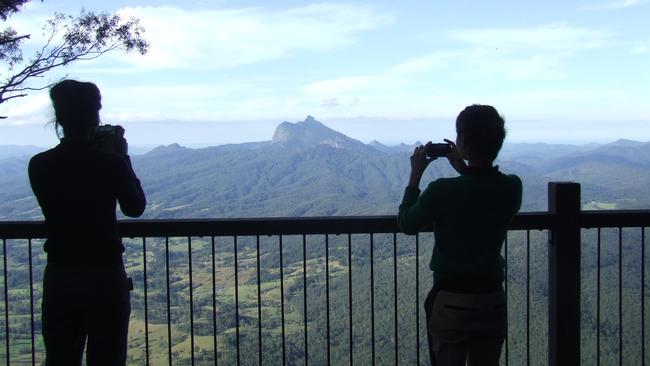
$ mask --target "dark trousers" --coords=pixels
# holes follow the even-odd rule
[[[46,352],[46,366],[81,365],[84,346],[86,346],[86,362],[88,366],[103,365],[126,365],[127,338],[130,310],[130,281],[127,277],[123,265],[80,266],[70,266],[58,263],[48,263],[45,269],[43,285],[42,318],[42,331]]]
[[[475,294],[471,293],[456,293],[446,291],[433,287],[425,300],[425,308],[427,319],[427,333],[431,366],[466,366],[466,361],[469,366],[498,365],[507,325],[506,302],[505,296],[502,290],[490,293]]]

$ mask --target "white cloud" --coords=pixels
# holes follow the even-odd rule
[[[137,104],[138,102],[153,103],[167,102],[171,103],[175,101],[179,102],[197,100],[214,99],[222,97],[244,87],[236,84],[218,85],[177,84],[166,85],[134,85],[126,87],[118,87],[114,86],[102,88],[102,100],[108,103],[115,103],[116,99],[122,102],[130,100],[132,104]],[[137,95],[137,99],[133,98]]]
[[[340,105],[338,98],[329,98],[322,100],[322,101],[320,105],[322,107],[336,107]]]
[[[383,76],[348,76],[316,81],[303,86],[302,91],[308,94],[321,95],[332,95],[365,92],[391,89],[398,86],[403,83],[399,80]]]
[[[397,74],[410,74],[417,73],[434,69],[448,69],[460,58],[464,57],[466,55],[464,52],[454,51],[449,51],[445,52],[437,52],[419,57],[409,59],[393,67],[390,72]]]
[[[650,116],[650,108],[645,106],[646,93],[640,89],[591,89],[576,87],[561,87],[552,89],[534,89],[500,93],[491,97],[492,102],[506,113],[512,119],[530,118],[530,116],[552,120],[570,120],[574,121],[579,120],[608,122],[619,121],[647,121]],[[576,134],[572,131],[571,136]]]
[[[18,13],[9,18],[5,23],[6,26],[14,28],[19,35],[29,35],[30,37],[23,40],[22,45],[25,59],[29,59],[35,50],[40,49],[47,41],[50,35],[49,33],[45,34],[43,28],[47,21],[47,20],[52,18],[51,13],[49,16],[44,14],[39,11],[39,7],[29,5],[36,2],[28,2],[26,7]]]
[[[596,29],[571,26],[564,22],[557,22],[536,27],[524,28],[500,28],[455,30],[448,32],[451,39],[475,48],[490,49],[507,53],[533,49],[540,51],[569,52],[603,47],[610,39],[612,35],[612,30],[606,28]]]
[[[134,16],[140,19],[151,46],[148,54],[143,57],[126,57],[118,55],[122,60],[149,69],[170,69],[187,67],[206,69],[219,69],[277,59],[296,53],[327,51],[355,43],[360,32],[373,30],[388,24],[393,20],[390,16],[378,13],[371,7],[346,4],[323,3],[285,10],[258,8],[211,10],[185,10],[169,7],[141,7],[120,9],[119,13],[126,17]]]
[[[648,1],[646,0],[610,0],[603,2],[590,4],[583,6],[583,10],[591,10],[595,11],[600,10],[609,10],[622,9],[631,7],[639,5]]]
[[[538,81],[553,81],[563,79],[568,60],[576,54],[607,46],[612,36],[612,30],[575,27],[564,23],[554,23],[535,27],[519,28],[458,29],[446,33],[447,40],[452,42],[445,51],[437,51],[417,57],[407,59],[382,71],[366,75],[350,75],[314,81],[300,88],[307,98],[318,98],[319,107],[329,106],[324,101],[336,100],[340,102],[344,98],[361,98],[364,102],[363,106],[354,110],[369,113],[389,110],[388,104],[394,104],[406,114],[422,113],[426,115],[433,110],[445,109],[449,105],[457,106],[478,101],[486,96],[480,86],[513,82],[506,89]],[[453,96],[449,86],[459,94]],[[453,87],[462,84],[466,87]]]
[[[214,114],[215,106],[230,94],[236,92],[245,86],[236,84],[204,85],[181,84],[149,85],[138,85],[125,87],[117,86],[102,87],[102,97],[103,101],[102,118],[108,122],[130,120],[136,121],[159,120],[174,118],[180,119],[189,118],[203,119],[206,114]],[[171,111],[165,106],[174,106]]]
[[[448,51],[439,51],[406,60],[390,69],[391,73],[404,76],[426,73],[436,73],[443,77],[449,77],[457,79],[502,79],[516,81],[547,80],[556,80],[562,77],[563,65],[568,58],[580,52],[604,47],[611,43],[614,31],[606,28],[598,29],[575,27],[562,22],[533,27],[464,29],[453,30],[446,33],[447,39],[452,42]]]
[[[391,68],[390,73],[404,77],[414,77],[418,74],[429,73],[437,74],[441,78],[447,78],[467,80],[468,79],[491,79],[496,78],[514,81],[553,80],[561,77],[561,64],[562,56],[554,53],[515,54],[494,52],[483,49],[465,49],[465,50],[443,54],[437,53],[407,60]]]
[[[0,124],[18,125],[27,124],[44,124],[48,122],[53,118],[53,114],[49,97],[47,91],[42,91],[20,98],[13,99],[2,104],[0,108],[0,115],[9,117],[5,120],[1,120]]]
[[[631,53],[636,54],[646,54],[650,53],[650,39],[646,41],[633,42],[632,44]]]
[[[100,113],[103,122],[115,124],[124,121],[140,121],[163,120],[171,117],[179,119],[190,118],[203,119],[198,117],[209,114],[211,119],[216,115],[214,105],[224,100],[229,95],[247,87],[236,83],[221,85],[195,85],[189,84],[155,85],[109,86],[97,83],[101,90],[103,107]],[[0,115],[8,116],[8,120],[3,120],[0,124],[11,124],[16,125],[45,123],[53,118],[52,106],[46,90],[33,93],[23,98],[14,99],[0,105]],[[169,110],[168,106],[173,106],[173,111]]]
[[[551,54],[534,54],[528,57],[514,56],[502,56],[491,54],[476,53],[471,59],[466,61],[467,67],[463,67],[461,72],[456,73],[454,77],[458,79],[469,80],[489,80],[500,79],[510,81],[541,81],[556,80],[562,78],[562,57]]]

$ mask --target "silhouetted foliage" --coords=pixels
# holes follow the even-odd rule
[[[0,104],[12,99],[26,96],[28,92],[48,88],[51,84],[34,86],[27,83],[32,79],[41,77],[47,72],[58,67],[77,61],[94,59],[111,50],[122,49],[128,52],[134,50],[141,54],[146,54],[149,45],[143,37],[144,30],[139,24],[138,19],[132,18],[125,20],[116,14],[98,13],[82,9],[77,17],[56,12],[43,27],[43,32],[48,41],[26,61],[21,47],[24,40],[30,38],[32,34],[21,34],[9,26],[0,31],[0,61],[5,67],[0,76],[3,80],[0,86]],[[29,0],[4,1],[0,6],[0,17],[4,23],[13,14],[19,12],[21,7]]]

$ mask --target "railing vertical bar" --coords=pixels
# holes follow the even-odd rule
[[[623,366],[623,327],[622,306],[623,308],[622,299],[622,288],[623,284],[622,277],[622,229],[620,226],[618,229],[618,247],[619,251],[618,262],[618,309],[619,331],[619,354],[618,352],[619,365]]]
[[[216,295],[216,275],[215,252],[215,237],[211,235],[211,257],[212,291],[212,301],[213,339],[214,361],[214,366],[218,365],[218,353],[217,330]]]
[[[349,311],[349,358],[350,366],[354,365],[353,364],[353,316],[352,283],[352,252],[351,248],[352,244],[351,234],[348,234],[348,293],[349,305],[348,303]]]
[[[286,344],[285,321],[285,317],[284,294],[284,273],[283,269],[284,265],[283,256],[283,237],[281,234],[279,237],[279,245],[280,257],[279,255],[280,263],[280,289],[281,311],[282,337],[282,355],[283,365],[286,365]]]
[[[394,267],[393,265],[394,287],[394,328],[395,350],[395,365],[399,365],[398,348],[398,305],[397,274],[397,244],[396,233],[393,233],[393,259]]]
[[[143,259],[143,289],[144,309],[145,331],[145,364],[148,365],[150,364],[149,346],[149,337],[148,314],[148,308],[147,285],[147,258],[146,241],[146,237],[142,237]]]
[[[645,291],[645,227],[641,227],[641,292],[641,332],[641,366],[645,366],[645,297],[644,299]]]
[[[600,286],[601,278],[601,228],[597,228],[597,255],[596,278],[596,342],[596,365],[599,366],[600,364],[600,324],[601,320],[600,309],[600,304],[601,290]]]
[[[416,299],[415,303],[416,307],[415,311],[416,317],[416,364],[420,366],[420,325],[419,327],[420,322],[419,317],[420,313],[419,294],[419,234],[416,234],[415,239],[415,299]]]
[[[307,275],[306,252],[306,236],[302,235],[303,266],[303,299],[304,337],[305,366],[308,366],[309,355],[308,350],[308,318],[307,295]]]
[[[506,300],[506,319],[508,319],[508,313],[509,315],[508,306],[509,300],[508,293],[508,238],[507,232],[504,241],[504,277],[505,275],[504,284],[504,289]],[[508,366],[509,364],[509,326],[506,326],[505,345],[505,365]],[[506,322],[509,324],[509,321]]]
[[[165,254],[166,276],[166,282],[167,320],[168,351],[168,358],[169,366],[172,366],[172,345],[171,306],[170,282],[169,261],[169,237],[165,237]]]
[[[375,321],[374,290],[374,234],[370,233],[370,277],[371,285],[370,283],[371,307],[371,346],[372,364],[374,365],[376,364],[375,345]]]
[[[619,224],[618,231],[619,248],[618,259],[619,264],[618,273],[618,311],[619,323],[618,327],[619,337],[619,363],[624,364],[625,357],[623,353],[624,349],[624,336],[629,338],[629,334],[624,334],[624,330],[628,330],[626,325],[623,322],[623,305],[626,304],[623,299],[624,291],[623,285],[628,282],[623,277],[624,273],[623,260],[623,251],[624,247],[623,238],[624,235],[623,228],[630,223],[623,220],[614,225],[614,230]],[[601,334],[602,327],[601,320],[601,292],[606,295],[606,292],[602,292],[600,287],[603,282],[601,278],[601,254],[603,245],[607,245],[606,241],[603,242],[601,228],[597,228],[597,257],[596,280],[596,353],[597,364],[600,364]],[[526,328],[527,345],[526,343],[526,359],[530,362],[530,348],[536,351],[530,340],[531,328],[532,332],[536,332],[535,325],[530,323],[530,319],[536,314],[530,314],[532,310],[531,297],[533,301],[535,293],[531,294],[530,283],[531,279],[534,274],[530,270],[531,241],[530,234],[530,229],[526,234]],[[7,357],[9,357],[10,345],[15,343],[15,340],[11,341],[9,337],[12,332],[9,325],[9,313],[8,268],[8,257],[11,253],[7,252],[8,247],[12,244],[11,239],[2,239],[3,252],[5,293],[4,299],[5,303],[5,346],[7,350]],[[171,358],[172,354],[172,325],[173,323],[171,311],[172,294],[170,273],[174,273],[174,269],[170,268],[170,258],[169,237],[165,237],[166,280],[167,284],[167,316],[169,364],[173,363]],[[645,227],[641,227],[641,272],[641,321],[642,363],[645,363],[645,304],[645,295],[647,292],[645,281],[646,276],[645,271]],[[148,275],[147,246],[148,237],[142,237],[143,249],[144,286],[145,344],[147,355],[147,362],[153,362],[149,353],[153,351],[149,342],[150,336],[148,322],[148,283]],[[38,266],[39,257],[33,253],[33,247],[34,243],[38,244],[37,239],[30,239],[28,243],[29,247],[30,273],[30,301],[32,325],[38,320],[38,314],[34,313],[35,300],[37,296],[33,281],[38,277],[39,272],[34,272],[34,265]],[[394,302],[396,316],[395,320],[396,350],[396,355],[395,360],[399,361],[398,352],[399,350],[398,335],[400,331],[398,318],[399,310],[398,306],[399,302],[397,298],[399,291],[396,286],[398,282],[397,264],[396,233],[393,233],[394,246],[393,250],[394,264],[394,291],[395,295]],[[352,363],[354,337],[352,326],[352,315],[351,311],[354,306],[352,299],[352,261],[351,234],[348,234],[348,255],[350,268],[349,271],[349,297],[350,301],[349,305],[350,313],[350,362]],[[375,329],[374,298],[374,234],[369,233],[370,237],[371,253],[371,306],[373,311],[372,318],[373,361],[376,361],[375,356],[375,337],[374,333]],[[306,252],[305,235],[303,235],[303,262],[305,318],[304,324],[305,338],[305,352],[309,342],[308,339],[308,332],[307,283]],[[193,296],[193,284],[192,280],[193,274],[192,265],[193,263],[191,243],[194,237],[188,237],[188,246],[190,286],[190,313],[191,323],[190,330],[192,333],[192,342],[194,342],[193,335],[194,331]],[[216,275],[215,268],[218,264],[214,247],[215,245],[215,237],[212,237],[212,243],[213,247],[212,256],[213,264],[213,327],[215,334],[215,353],[216,355],[216,317],[215,315],[217,302],[216,297]],[[260,316],[259,327],[259,336],[260,360],[262,359],[261,354],[262,350],[261,333],[261,308],[262,304],[261,291],[261,270],[259,246],[259,235],[258,238],[258,295],[259,299],[258,304],[258,315]],[[505,280],[504,289],[507,294],[509,285],[508,270],[508,240],[506,237],[504,246],[506,267],[503,269],[506,276]],[[419,323],[420,318],[419,309],[419,270],[417,260],[416,262],[416,307],[418,308],[416,314],[416,319]],[[329,281],[334,281],[334,277],[329,279],[329,245],[328,243],[326,263],[326,271],[327,289],[328,293],[327,297],[328,303],[330,302],[329,295],[330,288]],[[32,349],[36,349],[39,344],[35,333],[37,328],[32,327]],[[285,325],[284,298],[284,283],[281,284],[283,313],[283,329]],[[418,353],[418,362],[420,349],[419,337],[421,328],[417,327],[416,331],[418,345],[417,349]],[[507,335],[505,340],[506,357],[505,362],[508,363],[508,348],[509,338]],[[419,236],[416,236],[416,257],[419,262]],[[281,282],[283,282],[283,258],[281,260]],[[328,348],[331,342],[329,324],[328,325]],[[32,351],[32,363],[38,357]],[[286,334],[283,334],[283,347],[285,346]],[[238,291],[238,279],[236,279],[236,291]],[[331,316],[328,305],[327,317]],[[235,248],[235,257],[239,251]],[[326,235],[326,241],[330,238]],[[237,304],[237,312],[240,311]],[[235,276],[238,276],[238,269]],[[237,321],[240,321],[238,314]],[[336,351],[336,344],[333,349]],[[613,229],[611,235],[614,235]],[[217,361],[215,355],[215,364]],[[280,237],[280,241],[284,240]]]
[[[33,289],[34,291],[33,270],[32,240],[33,239],[29,238],[28,243],[29,278],[30,302],[30,317],[31,325],[30,329],[31,337],[31,353],[32,365],[35,366],[36,364],[35,353],[35,334],[34,325],[35,321],[34,316],[34,296]]]
[[[238,366],[241,364],[240,349],[240,329],[239,308],[238,277],[238,243],[237,236],[233,236],[234,258],[234,276],[235,282],[234,286],[235,294],[235,304],[236,326],[236,362]]]
[[[325,270],[326,292],[326,323],[327,345],[326,349],[327,351],[327,365],[331,365],[331,355],[330,332],[330,309],[329,286],[329,235],[325,234]]]
[[[3,246],[3,271],[4,293],[5,327],[5,334],[6,356],[6,362],[7,366],[11,365],[10,364],[10,338],[9,315],[8,287],[8,282],[7,251],[6,239],[2,238]]]
[[[526,233],[526,364],[529,365],[530,363],[530,230],[527,230]]]
[[[188,237],[188,260],[189,268],[188,267],[189,274],[189,287],[190,309],[190,334],[191,356],[191,364],[195,366],[194,343],[194,315],[193,288],[192,251],[192,241],[191,237]]]
[[[262,318],[261,309],[262,305],[261,290],[261,284],[260,245],[260,237],[258,234],[256,237],[256,254],[257,286],[258,308],[258,364],[262,366]]]

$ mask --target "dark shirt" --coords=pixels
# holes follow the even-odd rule
[[[460,176],[452,178],[441,178],[431,182],[421,195],[418,187],[407,187],[399,211],[399,227],[405,233],[414,234],[427,225],[434,225],[435,244],[429,267],[434,271],[434,283],[441,284],[446,289],[458,292],[479,292],[480,289],[493,290],[500,287],[504,278],[503,273],[504,262],[500,252],[510,221],[519,209],[521,204],[522,188],[521,180],[515,175],[506,175],[498,171],[498,167],[486,169],[470,168]]]
[[[146,205],[146,199],[140,183],[132,169],[129,159],[95,149],[88,143],[67,141],[63,138],[60,144],[54,148],[34,156],[29,163],[29,176],[32,189],[42,209],[47,229],[47,239],[44,248],[48,255],[48,262],[57,262],[75,264],[121,264],[124,248],[117,232],[116,217],[116,202],[119,202],[121,210],[126,216],[137,217],[143,213]]]

